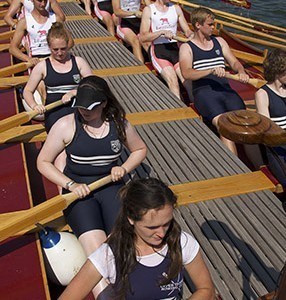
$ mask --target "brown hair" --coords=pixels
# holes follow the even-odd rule
[[[285,74],[286,70],[286,51],[281,49],[275,49],[269,53],[264,61],[263,65],[264,67],[264,73],[265,79],[269,82],[274,82],[277,76]]]
[[[209,9],[203,7],[199,7],[195,9],[194,9],[191,14],[191,23],[194,29],[195,30],[196,30],[196,26],[195,26],[197,22],[201,25],[203,25],[207,18],[208,17],[214,19],[215,17],[214,13]]]
[[[158,210],[162,208],[166,205],[176,206],[177,198],[169,187],[161,181],[155,178],[149,178],[145,179],[141,179],[130,182],[127,186],[123,187],[120,192],[120,197],[122,201],[122,207],[112,232],[107,241],[111,248],[115,257],[116,271],[116,281],[114,285],[117,297],[113,299],[124,299],[126,294],[130,289],[128,277],[133,270],[137,262],[136,257],[136,245],[135,247],[136,234],[134,231],[134,226],[130,224],[128,218],[136,222],[140,221],[147,212],[152,209]],[[164,242],[168,245],[168,251],[167,255],[170,262],[166,278],[158,282],[158,284],[168,284],[172,279],[178,275],[182,268],[182,256],[180,240],[181,232],[181,226],[173,219],[170,224],[168,231],[164,238]]]
[[[63,24],[64,23],[59,22],[54,22],[48,32],[47,39],[48,44],[50,47],[51,39],[54,38],[59,38],[64,39],[68,44],[69,39],[69,35]]]

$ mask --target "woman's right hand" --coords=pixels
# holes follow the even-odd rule
[[[77,197],[81,199],[85,197],[90,194],[91,191],[90,190],[88,186],[89,185],[79,183],[75,183],[70,186],[69,191],[70,191],[77,195]]]
[[[29,57],[28,62],[32,68],[33,65],[34,66],[40,62],[40,59],[35,57],[36,58],[30,58]]]
[[[44,114],[46,110],[45,106],[41,104],[37,104],[35,105],[34,105],[32,109],[35,110],[40,114]]]
[[[213,68],[211,72],[212,74],[218,77],[221,77],[219,78],[225,77],[225,69],[221,67],[215,67],[217,68]]]

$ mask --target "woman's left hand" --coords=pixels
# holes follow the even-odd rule
[[[120,180],[127,172],[125,168],[121,166],[115,166],[117,167],[113,167],[111,171],[112,181],[115,181],[113,182]]]
[[[245,73],[239,73],[239,81],[244,83],[248,83],[249,79],[249,75],[248,75]]]

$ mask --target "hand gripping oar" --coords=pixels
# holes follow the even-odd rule
[[[267,81],[263,80],[254,78],[250,78],[248,82],[250,84],[257,88],[259,88],[267,83],[265,82]],[[237,74],[233,75],[235,74],[231,74],[227,72],[226,71],[225,76],[226,78],[231,79],[238,81],[239,81],[239,75]]]
[[[25,123],[31,120],[31,119],[40,114],[35,110],[31,110],[33,111],[26,112],[26,111],[7,118],[0,121],[0,132],[2,132]],[[52,103],[45,106],[46,110],[47,111],[48,111],[61,105],[63,105],[62,99]]]
[[[9,213],[9,218],[3,218],[1,221],[1,214],[0,217],[0,242],[12,236],[22,230],[30,226],[40,222],[44,219],[58,212],[63,210],[69,206],[73,202],[78,199],[77,195],[73,193],[67,193],[69,194],[59,195],[54,197],[36,206],[26,210],[18,211],[14,213]],[[92,191],[112,182],[111,174],[88,185],[89,189]]]

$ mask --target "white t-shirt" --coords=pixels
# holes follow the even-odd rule
[[[105,242],[97,250],[91,254],[88,258],[96,268],[103,278],[108,279],[111,283],[115,283],[116,277],[116,272],[115,261],[113,253],[111,249]],[[189,234],[185,232],[181,232],[181,241],[182,255],[183,265],[189,264],[196,256],[198,252],[200,247],[197,241]],[[137,256],[137,261],[141,264],[149,267],[153,267],[159,265],[163,261],[166,254],[168,250],[168,246],[166,244],[158,253],[154,253],[149,255],[143,256]]]

